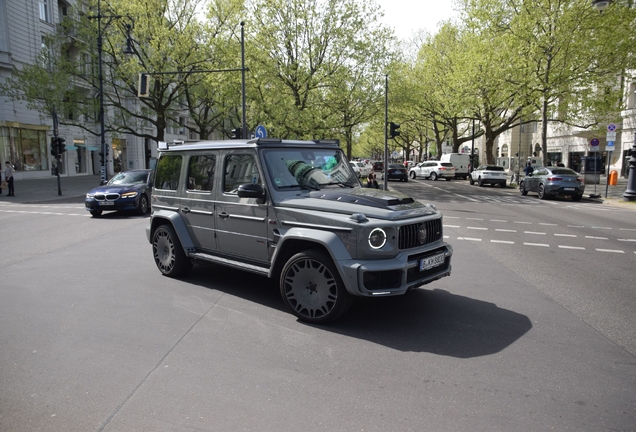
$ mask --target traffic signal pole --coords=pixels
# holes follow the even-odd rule
[[[61,186],[61,182],[59,170],[59,166],[61,161],[59,150],[58,124],[58,119],[57,114],[54,107],[52,112],[53,126],[53,137],[51,143],[51,152],[54,157],[56,161],[56,165],[55,170],[57,178],[58,196],[62,196]]]

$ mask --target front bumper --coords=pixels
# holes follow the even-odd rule
[[[438,247],[424,251],[419,250],[413,251],[404,251],[392,259],[382,260],[350,260],[336,262],[344,276],[343,280],[349,292],[354,295],[361,296],[385,296],[402,295],[407,291],[429,283],[446,276],[450,276],[451,270],[451,259],[453,250],[451,245],[441,242]],[[421,271],[419,269],[421,260],[436,256],[442,253],[444,257],[443,264]]]
[[[86,211],[121,211],[136,210],[138,206],[138,197],[128,198],[120,198],[114,201],[99,201],[92,199],[86,199],[85,202]],[[109,203],[107,204],[101,204],[103,203]]]

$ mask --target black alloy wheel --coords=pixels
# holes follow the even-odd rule
[[[192,263],[185,253],[179,239],[174,230],[171,226],[165,224],[158,227],[155,231],[152,238],[153,255],[156,265],[162,274],[169,277],[176,277],[185,273],[191,269]]]

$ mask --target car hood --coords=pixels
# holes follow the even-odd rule
[[[130,191],[138,191],[144,188],[145,185],[135,184],[137,185],[106,185],[100,186],[91,190],[88,194],[95,194],[102,193],[106,194],[111,193],[124,193]]]
[[[402,193],[370,188],[352,188],[354,189],[323,190],[310,192],[302,196],[286,197],[276,202],[276,206],[298,208],[310,210],[328,211],[346,214],[362,213],[368,216],[384,219],[399,219],[434,214],[438,212],[432,204],[424,204]]]

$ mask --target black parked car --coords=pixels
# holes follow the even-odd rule
[[[408,174],[407,170],[405,166],[401,164],[389,164],[387,171],[386,169],[387,175],[387,180],[393,179],[402,181],[407,182],[408,180]],[[381,178],[384,179],[384,172]]]
[[[118,173],[105,185],[96,188],[87,193],[85,202],[86,210],[90,212],[93,217],[99,217],[103,211],[134,211],[139,214],[143,215],[147,213],[150,207],[150,201],[151,191],[154,175],[154,170],[132,170]]]

